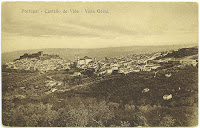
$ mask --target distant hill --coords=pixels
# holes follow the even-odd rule
[[[198,55],[198,47],[192,47],[190,48],[182,48],[175,51],[173,51],[170,53],[169,53],[166,55],[162,57],[158,57],[155,59],[168,58],[180,58],[196,55]]]
[[[39,51],[43,51],[45,55],[46,54],[56,54],[60,56],[60,57],[64,59],[73,60],[75,55],[79,55],[81,57],[88,56],[94,58],[92,57],[96,57],[98,59],[103,59],[106,57],[110,58],[111,57],[120,56],[124,56],[130,54],[141,54],[148,53],[159,52],[169,50],[173,50],[186,47],[190,47],[192,45],[185,46],[187,45],[172,45],[170,46],[136,46],[118,47],[103,48],[89,49],[81,49],[63,48],[56,48],[42,49],[28,50],[18,51],[12,52],[2,53],[2,64],[4,64],[8,62],[18,58],[25,53],[35,53]]]

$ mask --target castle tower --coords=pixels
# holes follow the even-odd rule
[[[74,62],[77,62],[77,56],[75,54],[74,58]]]
[[[40,51],[38,52],[39,56],[43,56],[43,51]]]
[[[79,56],[75,55],[74,60],[77,66],[78,64],[79,66]]]
[[[80,65],[79,58],[79,56],[77,56],[77,65]]]

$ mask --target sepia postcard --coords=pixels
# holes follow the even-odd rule
[[[2,2],[1,6],[2,10],[1,21],[2,25],[1,36],[1,49],[2,109],[2,126],[7,127],[198,127],[198,3],[194,2]]]

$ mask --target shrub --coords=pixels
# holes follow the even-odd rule
[[[166,127],[173,127],[175,123],[175,119],[170,115],[166,115],[165,118],[164,116],[160,123],[161,126]]]
[[[121,126],[119,127],[130,127],[131,126],[129,122],[127,121],[120,121]]]
[[[91,126],[105,126],[108,120],[114,117],[114,115],[112,111],[110,110],[105,101],[100,101],[102,102],[95,102],[91,104],[87,105],[84,105],[82,102],[78,108],[73,107],[69,107],[69,110],[66,116],[67,120],[68,120],[67,125],[68,126],[80,127]]]
[[[27,126],[31,127],[46,126],[53,126],[54,122],[58,117],[58,113],[54,110],[52,110],[52,105],[40,103],[38,104],[32,104],[30,103],[26,105],[21,105],[19,106],[15,109],[10,110],[11,118],[10,122],[7,123],[13,126],[20,126],[22,127]]]

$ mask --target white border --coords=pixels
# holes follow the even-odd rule
[[[23,2],[195,2],[199,3],[199,0],[13,0],[15,1],[9,0],[0,0],[2,2],[0,3],[8,1],[9,2],[14,2],[18,1]]]
[[[14,0],[14,1],[8,0],[0,0],[2,6],[3,1],[4,2],[16,2],[16,1],[21,2],[197,2],[198,4],[198,22],[199,24],[200,19],[199,12],[199,0],[124,0],[126,1],[120,0]],[[0,82],[1,80],[0,87],[1,91],[0,90],[0,100],[1,98],[0,106],[1,106],[0,111],[0,122],[1,120],[0,124],[0,127],[4,128],[8,128],[10,127],[6,127],[2,125],[2,98],[1,96],[3,95],[1,94],[2,90],[2,79],[1,81],[2,77],[2,70],[0,65],[0,71],[1,71],[0,76]],[[199,98],[200,96],[200,86],[199,88],[200,82],[200,74],[199,76],[200,69],[197,70],[199,70],[198,73],[198,103],[198,126],[194,128],[199,128],[200,120],[200,110],[199,112],[200,102]],[[198,45],[199,43],[199,41],[200,33],[198,33],[199,37],[198,35]],[[198,23],[198,25],[199,29],[197,30],[200,30],[200,26]],[[1,65],[1,55],[0,57],[0,63]],[[0,7],[0,14],[1,12],[1,5]],[[0,46],[0,53],[1,51],[1,44]],[[14,127],[17,128],[21,128],[19,127]],[[0,28],[1,30],[1,26],[0,24]],[[152,128],[154,127],[150,127],[148,128]],[[180,128],[184,128],[184,127],[180,127]],[[199,56],[198,61],[200,57],[200,56]],[[185,128],[189,128],[187,127],[185,127]],[[1,24],[1,19],[0,22]],[[0,39],[1,41],[1,36]],[[199,55],[200,51],[198,54]],[[1,31],[0,33],[1,35]],[[199,47],[199,45],[197,46]],[[32,128],[31,126],[30,128]],[[41,126],[40,128],[42,128]],[[46,126],[45,128],[47,128]]]

